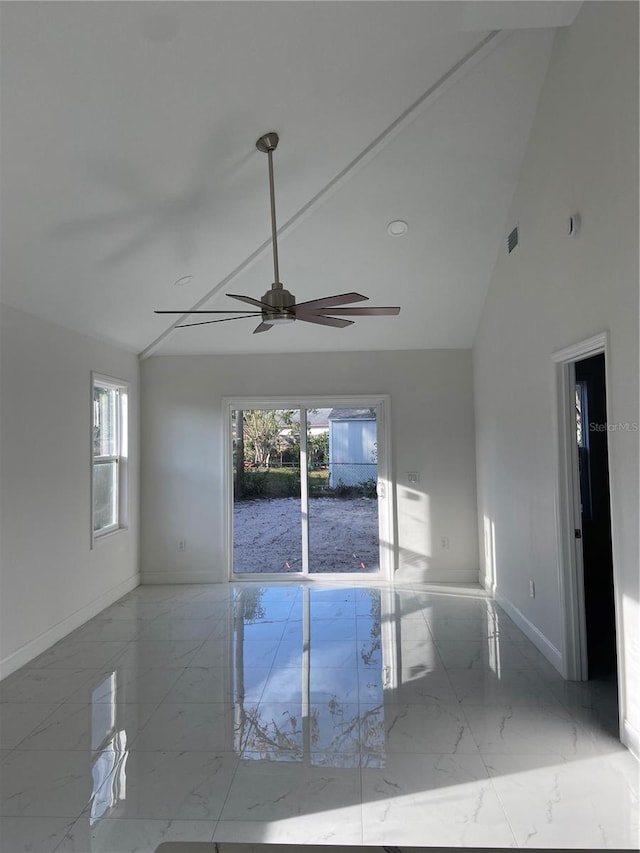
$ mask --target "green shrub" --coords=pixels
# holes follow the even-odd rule
[[[359,497],[377,498],[377,482],[375,478],[370,478],[360,483],[352,485],[346,485],[342,480],[338,480],[338,484],[327,492],[328,496],[332,496],[345,499],[351,499]]]
[[[300,496],[300,474],[298,469],[292,468],[280,468],[276,469],[246,469],[243,473],[243,485],[241,499],[262,499]]]
[[[377,482],[376,478],[369,478],[360,484],[360,489],[361,487],[363,497],[373,498],[377,498]]]
[[[267,472],[257,471],[244,472],[242,483],[242,499],[251,499],[262,498],[267,495]]]
[[[296,468],[272,468],[270,469],[245,469],[242,475],[243,481],[242,493],[240,497],[236,494],[236,500],[249,500],[291,497],[300,498],[300,471]],[[310,497],[322,496],[349,499],[364,497],[377,498],[377,483],[375,478],[370,478],[356,485],[345,485],[341,479],[335,487],[329,488],[329,471],[325,469],[310,471],[308,482]]]

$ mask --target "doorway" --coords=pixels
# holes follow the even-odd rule
[[[352,580],[369,576],[388,577],[392,561],[391,512],[388,483],[388,397],[376,397],[289,399],[281,400],[227,399],[227,434],[226,438],[229,576],[234,580],[248,579],[339,578]]]
[[[605,366],[604,353],[575,362],[576,435],[579,483],[581,532],[588,679],[601,678],[615,678],[617,667],[612,547],[611,542],[611,529],[607,429]]]
[[[618,607],[616,573],[612,552],[610,487],[608,455],[607,381],[607,335],[602,334],[553,355],[556,384],[558,423],[558,535],[560,550],[560,585],[564,622],[564,676],[570,680],[589,682],[613,698],[617,720],[624,705],[617,652],[618,630],[616,611]]]

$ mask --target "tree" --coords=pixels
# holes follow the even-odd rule
[[[244,411],[244,458],[257,467],[268,467],[271,455],[279,450],[281,434],[286,429],[291,429],[295,426],[293,418],[294,410],[253,409]]]
[[[232,417],[233,429],[235,436],[233,465],[235,473],[235,499],[242,500],[244,492],[244,463],[245,459],[244,440],[244,414],[242,410],[233,410]]]
[[[309,436],[308,444],[309,446],[309,455],[311,466],[316,467],[328,463],[329,459],[329,433],[326,431],[321,433]]]

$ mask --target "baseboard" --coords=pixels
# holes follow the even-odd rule
[[[141,584],[146,585],[169,584],[199,584],[224,583],[228,579],[216,575],[210,571],[189,570],[187,571],[147,571],[142,573],[140,580]]]
[[[0,661],[0,681],[32,660],[116,601],[124,595],[139,586],[140,576],[136,574],[130,578],[113,587],[40,635]]]
[[[621,739],[623,744],[627,747],[638,760],[640,760],[640,732],[626,719],[624,719],[622,725],[622,735]]]
[[[563,669],[563,661],[562,654],[534,624],[514,605],[507,599],[502,596],[496,591],[494,594],[494,598],[497,604],[504,609],[508,616],[514,621],[517,626],[523,633],[562,675]]]

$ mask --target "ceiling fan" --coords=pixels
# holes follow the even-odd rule
[[[355,292],[345,293],[297,303],[293,294],[282,286],[279,277],[273,162],[273,154],[279,142],[278,133],[268,132],[256,141],[256,149],[268,155],[269,184],[271,217],[274,281],[269,290],[259,299],[244,295],[226,294],[232,298],[253,306],[253,309],[215,310],[192,310],[178,311],[156,310],[156,314],[204,315],[221,314],[233,314],[238,316],[176,324],[175,328],[184,328],[260,316],[260,322],[254,330],[254,334],[269,331],[275,325],[289,323],[297,320],[331,327],[342,328],[353,324],[352,316],[379,316],[398,315],[400,307],[340,307],[353,303],[365,301],[369,298]]]

